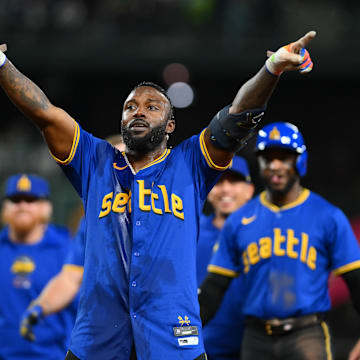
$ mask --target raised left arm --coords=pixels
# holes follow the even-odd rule
[[[312,70],[312,63],[308,53],[304,48],[316,35],[315,31],[311,31],[295,42],[280,48],[274,53],[268,52],[269,57],[263,67],[259,70],[257,74],[250,79],[241,87],[231,105],[218,112],[211,122],[205,133],[205,142],[210,155],[213,161],[220,166],[226,166],[230,161],[235,153],[245,145],[247,140],[253,133],[260,121],[264,113],[267,103],[271,96],[279,80],[279,76],[282,72],[287,71],[298,70],[302,73],[306,73]]]

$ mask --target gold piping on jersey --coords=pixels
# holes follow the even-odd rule
[[[333,269],[333,274],[336,275],[341,275],[348,272],[353,270],[358,269],[360,268],[360,260],[356,260],[356,261],[349,263],[334,270]]]
[[[69,156],[68,157],[67,159],[63,160],[61,160],[56,157],[50,152],[51,156],[55,159],[55,161],[63,165],[65,165],[69,164],[72,160],[75,154],[78,144],[80,136],[80,131],[79,126],[77,122],[75,122],[75,132],[73,141]]]
[[[84,267],[80,265],[70,264],[64,264],[62,268],[62,269],[67,271],[67,270],[79,272],[83,273],[84,271]]]
[[[266,198],[266,191],[263,191],[260,195],[260,201],[263,205],[271,210],[271,211],[276,212],[289,209],[297,206],[305,202],[309,196],[311,191],[305,188],[304,188],[302,192],[296,200],[286,205],[280,207],[276,205],[269,202]]]
[[[236,272],[232,270],[228,269],[215,265],[210,264],[207,268],[208,272],[214,273],[225,276],[235,278],[233,277],[238,277],[239,274]]]
[[[206,161],[210,168],[212,168],[216,170],[225,170],[231,165],[232,161],[232,159],[227,166],[220,166],[215,164],[211,158],[208,152],[204,138],[204,134],[206,130],[205,128],[201,133],[199,138],[201,150],[203,154]]]
[[[171,150],[170,149],[166,149],[159,158],[158,158],[147,164],[138,171],[145,169],[158,163],[164,161],[166,157],[170,154]]]
[[[329,330],[327,325],[324,321],[320,323],[323,329],[325,338],[325,343],[327,358],[327,360],[332,360],[332,355],[330,341],[330,335]]]

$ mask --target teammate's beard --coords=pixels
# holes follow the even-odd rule
[[[273,196],[277,197],[286,195],[292,188],[296,182],[298,178],[299,177],[295,174],[291,177],[290,177],[288,181],[285,185],[283,189],[274,189],[271,185],[269,181],[264,177],[262,177],[265,187]]]
[[[166,131],[165,131],[167,123],[152,128],[150,132],[143,137],[139,138],[137,137],[133,137],[132,133],[125,127],[121,124],[121,133],[125,144],[128,149],[132,151],[141,152],[147,152],[152,150],[162,143],[166,135]]]

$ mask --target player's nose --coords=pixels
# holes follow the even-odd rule
[[[224,194],[224,192],[229,192],[231,189],[231,182],[229,180],[225,179],[224,179],[221,184],[221,190]]]
[[[145,112],[143,108],[139,106],[136,110],[133,115],[133,118],[144,118],[146,117]]]

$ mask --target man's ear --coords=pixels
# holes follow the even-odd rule
[[[4,201],[1,208],[1,214],[0,216],[2,224],[7,225],[9,222],[10,215],[8,210],[9,206],[9,202],[8,200],[4,200]]]
[[[174,132],[175,130],[176,125],[175,124],[175,120],[171,119],[169,120],[168,121],[166,126],[166,130],[165,130],[167,134],[170,134]]]

